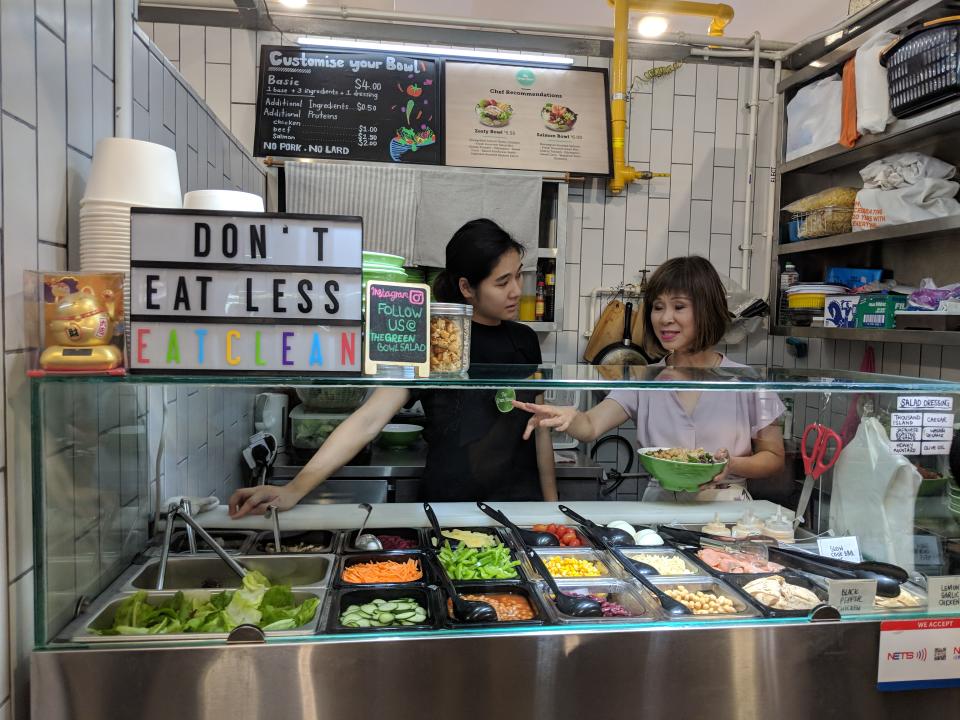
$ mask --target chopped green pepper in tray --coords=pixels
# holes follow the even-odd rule
[[[478,549],[461,545],[455,550],[451,548],[449,542],[445,542],[438,554],[439,561],[449,577],[454,580],[479,580],[512,579],[518,577],[516,567],[521,563],[511,559],[509,548],[501,544],[490,548]]]
[[[297,604],[289,585],[271,585],[265,576],[256,570],[245,575],[242,589],[215,593],[206,598],[186,596],[182,591],[156,605],[150,603],[147,591],[140,591],[124,600],[117,608],[112,627],[93,631],[103,635],[148,635],[190,633],[228,633],[240,624],[255,624],[265,631],[289,630],[305,625],[313,618],[320,600],[313,596]]]

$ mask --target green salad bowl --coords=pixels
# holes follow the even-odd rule
[[[378,444],[384,448],[393,449],[401,449],[406,448],[414,444],[420,437],[423,431],[423,427],[418,425],[408,424],[387,424],[382,430],[377,440]]]
[[[726,465],[726,461],[711,463],[695,463],[661,459],[652,456],[647,453],[665,449],[658,447],[648,447],[638,449],[639,460],[644,469],[667,491],[696,492],[702,486],[708,483],[721,473]]]

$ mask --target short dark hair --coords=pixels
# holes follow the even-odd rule
[[[695,340],[690,352],[700,352],[711,348],[719,343],[728,329],[730,319],[724,286],[716,270],[708,260],[699,256],[674,257],[658,267],[648,282],[644,302],[643,318],[645,350],[653,356],[664,356],[666,352],[656,335],[651,318],[653,306],[658,297],[666,293],[683,294],[690,298],[693,308],[695,328]]]
[[[484,218],[468,221],[458,229],[446,246],[446,267],[435,280],[433,288],[437,301],[468,304],[459,287],[459,278],[465,278],[471,287],[475,288],[491,274],[502,256],[509,251],[516,251],[523,257],[524,247],[494,221]]]

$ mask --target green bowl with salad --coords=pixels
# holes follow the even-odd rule
[[[691,450],[678,448],[646,447],[638,449],[639,461],[644,468],[665,490],[683,492],[696,492],[704,485],[710,482],[723,471],[728,461],[716,459],[713,454],[701,449]]]

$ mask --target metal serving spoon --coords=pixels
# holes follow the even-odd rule
[[[498,621],[498,616],[492,605],[482,601],[464,599],[459,595],[453,583],[442,567],[439,567],[437,574],[453,605],[454,616],[461,622],[470,623],[493,622]]]
[[[602,605],[596,600],[587,596],[576,596],[567,594],[561,591],[558,585],[541,559],[532,548],[525,548],[524,550],[537,572],[554,593],[556,606],[563,614],[575,617],[602,617]]]
[[[359,550],[370,551],[382,551],[383,547],[380,541],[373,535],[369,533],[364,533],[365,527],[372,511],[372,506],[367,503],[361,503],[358,507],[367,513],[354,541],[354,547]]]
[[[551,533],[522,529],[518,527],[506,517],[504,513],[489,506],[482,502],[478,501],[477,506],[485,514],[511,530],[516,535],[520,538],[524,545],[536,547],[558,547],[560,543],[557,537]]]
[[[580,515],[568,507],[561,504],[558,507],[559,511],[576,522],[583,528],[587,535],[593,538],[599,543],[608,540],[614,545],[623,545],[632,546],[636,544],[635,537],[620,529],[603,527],[592,521]]]

